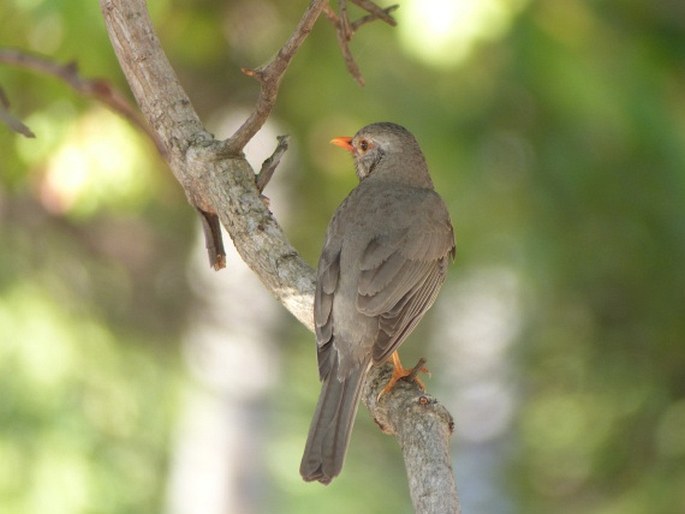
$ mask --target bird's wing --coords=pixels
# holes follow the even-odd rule
[[[318,266],[314,305],[314,320],[318,351],[319,374],[322,380],[329,373],[330,361],[328,355],[333,337],[333,323],[332,310],[334,293],[337,287],[340,271],[340,256],[341,246],[340,241],[328,240],[325,245]]]
[[[451,225],[446,217],[441,222],[417,223],[406,229],[398,230],[376,237],[367,246],[360,262],[360,278],[358,284],[357,308],[363,315],[379,318],[379,330],[373,348],[373,360],[377,363],[388,357],[404,340],[434,301],[441,286],[444,281],[449,260],[454,254],[454,237]]]

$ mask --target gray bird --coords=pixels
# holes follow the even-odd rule
[[[383,122],[369,125],[359,130],[355,136],[335,138],[330,142],[351,151],[360,183],[339,206],[329,225],[318,266],[314,308],[319,373],[322,388],[310,428],[300,469],[303,479],[327,484],[341,472],[362,388],[370,368],[385,361],[409,335],[433,303],[445,278],[448,264],[454,256],[455,246],[453,230],[446,206],[434,189],[423,154],[414,136],[398,124]],[[393,380],[408,374],[408,370],[399,369]]]

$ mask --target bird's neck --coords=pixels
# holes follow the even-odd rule
[[[427,165],[422,155],[400,155],[388,156],[387,162],[382,162],[365,180],[382,181],[405,185],[413,187],[433,189],[434,187],[428,171]]]

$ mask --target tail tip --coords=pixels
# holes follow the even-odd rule
[[[304,481],[309,482],[317,481],[324,485],[330,484],[337,474],[330,473],[325,473],[323,469],[323,464],[319,463],[312,466],[310,462],[308,466],[303,460],[303,462],[300,468],[300,473]]]

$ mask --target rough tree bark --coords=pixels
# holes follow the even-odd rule
[[[260,81],[261,89],[255,110],[236,133],[226,141],[215,140],[205,129],[163,51],[150,21],[145,0],[99,0],[107,29],[120,64],[143,115],[152,130],[174,175],[184,189],[191,204],[203,212],[218,216],[230,235],[241,257],[259,277],[265,286],[302,324],[313,330],[312,310],[315,274],[290,244],[279,225],[261,199],[255,173],[242,154],[243,147],[265,122],[275,102],[280,81],[295,53],[325,8],[346,41],[361,24],[376,18],[394,24],[389,14],[392,9],[381,9],[368,0],[352,0],[370,13],[357,23],[348,23],[343,0],[339,19],[332,15],[327,0],[312,0],[290,38],[270,63],[257,69],[242,71]],[[415,511],[420,514],[461,512],[449,456],[449,439],[452,429],[451,417],[443,407],[413,384],[404,383],[377,402],[377,395],[387,381],[388,365],[373,370],[362,399],[384,432],[395,435],[403,451]],[[349,69],[351,56],[343,51]]]

